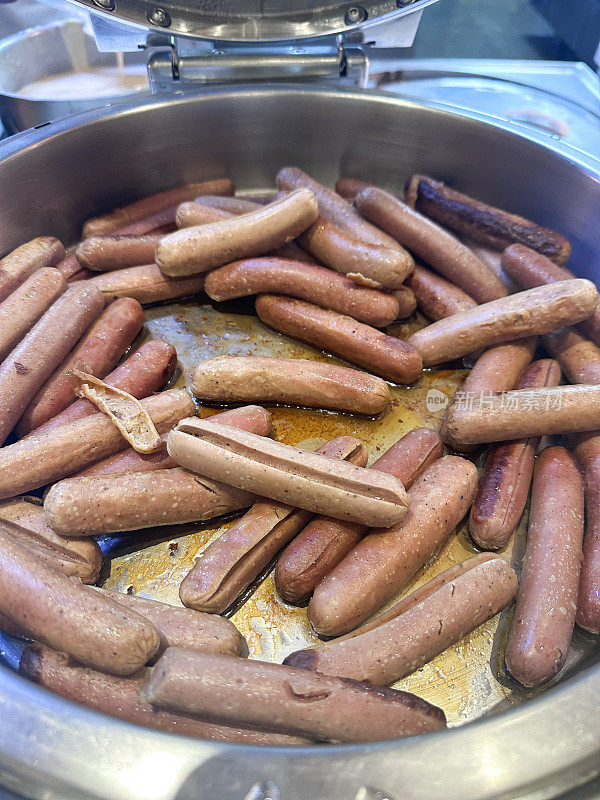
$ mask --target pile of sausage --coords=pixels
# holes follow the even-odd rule
[[[82,241],[69,254],[53,237],[41,237],[18,248],[0,262],[0,600],[0,630],[34,640],[23,652],[21,673],[66,697],[119,717],[182,734],[248,743],[363,742],[411,735],[445,728],[444,711],[411,694],[389,688],[516,601],[506,648],[506,667],[521,685],[537,688],[553,678],[564,664],[575,622],[592,633],[600,632],[600,317],[597,288],[565,268],[571,245],[559,234],[418,175],[408,181],[403,198],[355,179],[341,179],[333,192],[296,168],[285,168],[277,175],[277,195],[253,201],[235,196],[231,180],[213,180],[163,192],[85,222]],[[216,302],[255,295],[256,314],[267,327],[344,359],[348,366],[304,359],[223,356],[198,363],[190,389],[199,401],[235,406],[201,420],[190,392],[169,387],[178,356],[168,342],[152,340],[129,352],[144,323],[143,306],[203,292]],[[388,383],[413,384],[425,369],[476,354],[475,364],[442,420],[440,432],[423,426],[408,432],[369,466],[366,446],[354,436],[338,436],[311,452],[273,440],[268,405],[283,404],[374,416],[387,414],[391,398]],[[241,511],[243,515],[206,548],[180,586],[181,608],[96,587],[102,562],[96,535],[206,520]],[[246,658],[243,637],[223,614],[276,558],[275,584],[283,602],[307,606],[308,620],[325,642],[290,654],[281,665]],[[148,454],[131,448],[112,419],[76,392],[81,371],[140,400],[161,439],[158,451]],[[480,552],[448,570],[380,612],[434,558],[468,512],[470,536]],[[507,545],[523,514],[531,486],[531,506],[521,582],[499,550]],[[431,322],[404,341],[381,330],[418,310]],[[482,444],[490,444],[481,475],[473,462]]]

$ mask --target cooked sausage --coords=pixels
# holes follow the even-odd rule
[[[293,239],[313,223],[317,216],[317,202],[313,194],[307,190],[301,189],[257,210],[241,216],[178,231],[164,237],[156,248],[156,261],[164,275],[175,277],[197,274],[238,259],[265,254]]]
[[[58,270],[51,268],[41,268],[35,272],[11,293],[0,305],[0,362],[4,360],[10,352],[53,303],[66,289],[66,281]]]
[[[467,376],[461,388],[461,397],[468,400],[513,389],[522,373],[530,363],[534,355],[538,342],[538,336],[532,336],[493,347],[483,352]]]
[[[104,310],[83,336],[62,364],[36,393],[22,415],[17,426],[17,433],[22,436],[38,428],[66,409],[74,400],[77,381],[75,370],[79,370],[103,379],[122,357],[144,325],[144,313],[140,303],[130,298],[124,298],[117,301]]]
[[[220,613],[226,610],[268,564],[271,560],[310,520],[312,514],[287,504],[265,500],[258,500],[243,517],[206,548],[191,570],[181,583],[179,594],[184,605],[202,611]],[[352,437],[341,436],[326,443],[315,452],[336,459],[344,459],[363,468],[367,462],[367,450],[360,441]]]
[[[474,199],[448,187],[442,183],[423,175],[414,175],[406,185],[406,198],[408,203],[436,221],[495,249],[501,250],[514,243],[520,243],[528,246],[550,258],[558,264],[563,264],[568,260],[571,250],[570,244],[563,236],[532,221]]]
[[[178,203],[164,208],[150,215],[112,231],[112,233],[123,235],[132,235],[139,236],[151,233],[173,231],[176,227],[176,215]]]
[[[592,314],[597,302],[597,290],[591,282],[583,279],[575,279],[551,285],[538,287],[483,304],[434,323],[412,335],[407,341],[420,352],[424,366],[431,366],[455,359],[482,348],[530,335],[545,333],[580,321]]]
[[[187,202],[182,204],[177,208],[176,223],[178,229],[187,228],[216,222],[234,217],[236,214],[196,202]],[[253,208],[247,210],[248,211],[263,207],[252,204]],[[225,198],[233,200],[236,198]],[[148,260],[152,261],[154,256]]]
[[[41,268],[56,266],[65,257],[65,251],[61,242],[53,237],[46,236],[37,238],[17,248],[0,260],[0,301],[4,300],[19,286],[36,271]]]
[[[294,652],[284,660],[284,664],[321,673],[359,680],[378,685],[389,685],[417,670],[503,610],[511,601],[517,591],[518,579],[513,569],[499,556],[483,554],[470,558],[442,573],[404,599],[385,614],[385,621],[377,619],[350,635],[319,646]]]
[[[205,290],[209,297],[218,302],[261,293],[277,293],[302,299],[324,308],[339,312],[376,327],[383,327],[392,323],[399,315],[399,304],[392,295],[363,286],[348,278],[323,267],[286,259],[267,257],[234,262],[209,273],[206,279]]]
[[[370,188],[372,184],[358,179],[341,177],[336,183],[335,188],[336,192],[349,202],[352,202],[356,196],[358,194],[365,189]]]
[[[600,436],[597,430],[589,433],[577,434],[572,437],[573,452],[583,474],[585,490],[585,513],[586,521],[583,548],[583,561],[581,569],[576,621],[579,626],[595,634],[600,633],[600,593],[598,589],[600,585]]]
[[[171,456],[184,468],[219,481],[225,481],[235,487],[252,491],[265,497],[316,513],[326,513],[333,517],[389,527],[406,515],[408,499],[401,482],[391,476],[287,445],[205,419],[190,418],[182,422],[168,436],[168,449]]]
[[[389,388],[383,380],[356,370],[307,359],[297,359],[251,356],[223,356],[206,360],[197,364],[192,381],[192,392],[200,399],[215,402],[247,402],[288,404],[373,415],[381,413],[391,401]]]
[[[544,341],[546,348],[559,363],[563,371],[571,383],[594,384],[600,384],[600,348],[594,343],[574,328],[563,328],[555,331],[545,336]]]
[[[257,209],[272,201],[275,198],[271,197],[265,203],[252,199],[236,196],[202,195],[193,200],[197,203],[221,211],[234,215],[241,215]]]
[[[484,264],[461,242],[442,228],[389,193],[372,186],[358,194],[354,202],[361,214],[391,235],[397,241],[415,255],[424,260],[449,280],[471,296],[475,301],[483,303],[506,296],[507,290],[497,276]]]
[[[502,255],[502,266],[505,271],[521,288],[526,289],[570,279],[577,277],[573,272],[565,267],[558,266],[546,257],[523,245],[512,245],[505,250]],[[600,307],[598,304],[593,313],[579,324],[579,328],[593,341],[600,346]]]
[[[0,366],[0,445],[4,441],[27,407],[33,396],[62,362],[86,330],[102,311],[104,303],[101,293],[94,287],[81,284],[66,291],[45,313]]]
[[[563,447],[548,447],[538,456],[534,472],[528,532],[520,586],[514,615],[507,642],[505,659],[508,670],[517,681],[528,687],[537,687],[547,682],[557,674],[565,662],[574,626],[581,564],[584,523],[584,488],[582,478],[569,452]]]
[[[102,216],[89,219],[83,226],[83,237],[87,238],[93,235],[111,233],[140,221],[144,219],[205,192],[211,194],[233,194],[234,188],[233,183],[228,179],[219,179],[187,184],[176,188],[151,195],[125,206],[116,208],[112,211]]]
[[[404,319],[412,314],[417,309],[417,302],[414,292],[407,286],[404,285],[391,292],[398,303],[399,308],[398,319]]]
[[[68,654],[82,663],[111,673],[125,675],[133,673],[145,664],[158,649],[160,643],[157,631],[146,619],[100,595],[92,588],[73,580],[45,565],[28,549],[16,541],[6,530],[7,523],[0,523],[0,542],[2,550],[2,559],[0,563],[0,611],[31,636]]]
[[[0,499],[27,492],[58,480],[110,455],[125,449],[127,443],[117,428],[104,413],[96,413],[71,423],[52,428],[39,434],[35,432],[24,439],[0,449]],[[160,434],[169,430],[180,420],[195,412],[194,404],[186,391],[172,389],[140,401],[149,413]]]
[[[164,235],[160,233],[149,233],[143,235],[119,234],[105,234],[89,237],[80,243],[75,252],[77,259],[82,266],[90,270],[104,272],[120,269],[131,266],[144,265],[153,262],[156,245]]]
[[[160,647],[157,656],[170,646],[184,647],[202,652],[219,653],[239,656],[242,652],[244,641],[241,634],[232,622],[216,614],[206,614],[135,595],[104,589],[96,589],[104,596],[127,608],[132,610],[149,620],[157,630],[160,640]]]
[[[154,707],[191,713],[206,719],[217,719],[305,735],[327,741],[363,742],[397,738],[445,728],[445,716],[441,710],[412,694],[323,675],[276,664],[228,656],[199,653],[181,648],[169,648],[161,657],[141,691],[142,700],[148,700]]]
[[[98,579],[102,563],[102,553],[96,541],[92,539],[84,540],[58,536],[47,524],[43,510],[37,498],[20,497],[0,502],[0,520],[11,523],[10,529],[6,528],[7,533],[16,536],[18,540],[46,564],[68,576],[79,578],[83,583],[92,584]]]
[[[368,530],[368,526],[333,519],[326,516],[318,516],[310,522],[279,556],[275,572],[276,587],[283,600],[288,603],[299,605],[308,600],[321,580],[333,570],[356,545]],[[382,472],[388,472],[398,478],[408,490],[427,467],[442,455],[443,447],[439,435],[433,430],[426,428],[416,428],[404,435],[372,464],[372,468]]]
[[[595,430],[600,428],[600,386],[579,385],[550,388],[515,390],[492,397],[481,397],[468,404],[456,403],[447,411],[441,433],[443,440],[455,449],[468,445],[474,445],[489,442],[497,442],[536,436]]]
[[[198,275],[188,278],[167,278],[155,263],[123,269],[97,275],[92,278],[88,282],[98,287],[102,292],[108,304],[121,297],[128,297],[136,299],[144,306],[156,303],[182,298],[202,292],[204,288],[204,275]]]
[[[145,343],[121,364],[105,377],[104,383],[127,392],[138,399],[150,396],[161,388],[171,377],[177,364],[177,355],[174,346],[160,340],[152,340]],[[35,433],[41,433],[99,412],[96,406],[85,398],[74,402],[63,411],[38,428]]]
[[[539,437],[531,437],[493,446],[488,453],[479,482],[477,495],[470,512],[469,531],[471,537],[480,548],[487,550],[500,549],[507,544],[518,525],[526,503],[534,467],[535,456],[539,443]],[[550,359],[533,362],[525,371],[515,388],[522,389],[557,386],[560,382],[561,372],[558,362]]]
[[[446,456],[433,463],[413,485],[409,491],[410,507],[403,521],[386,530],[377,529],[366,536],[316,588],[308,607],[309,621],[320,635],[333,636],[348,632],[361,623],[402,589],[419,569],[424,566],[448,539],[471,505],[477,486],[477,469],[472,463],[456,456]]]
[[[420,356],[413,347],[402,341],[344,315],[322,309],[309,303],[280,295],[267,295],[259,295],[254,303],[260,320],[272,328],[335,354],[388,380],[403,384],[413,383],[420,377],[422,369]]]
[[[268,745],[295,745],[307,743],[307,739],[235,726],[206,722],[186,715],[167,712],[152,708],[150,704],[140,698],[139,693],[150,670],[144,669],[132,676],[127,677],[110,675],[72,663],[66,656],[40,644],[35,643],[26,647],[21,658],[20,672],[28,678],[61,696],[72,701],[105,714],[169,733],[228,742]]]
[[[69,251],[61,261],[56,265],[56,269],[60,272],[67,281],[70,282],[82,271],[81,265],[73,252]]]
[[[471,297],[452,283],[419,265],[415,265],[414,271],[406,280],[406,284],[413,293],[418,307],[429,318],[436,321],[477,306],[477,302]]]
[[[505,271],[502,266],[502,253],[475,241],[467,237],[461,237],[464,243],[486,266],[494,272],[501,281],[507,290],[510,295],[519,290],[519,287]],[[531,287],[521,287],[525,289]]]
[[[147,454],[141,453],[130,447],[122,452],[94,464],[78,473],[76,477],[98,475],[121,475],[131,472],[139,472],[154,471],[160,469],[171,469],[177,467],[176,463],[167,452],[166,447],[154,453]],[[215,415],[216,421],[236,427],[242,428],[258,435],[266,436],[270,434],[272,423],[272,414],[261,406],[249,405],[228,410]],[[166,434],[161,437],[166,444]]]

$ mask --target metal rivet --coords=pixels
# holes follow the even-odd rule
[[[355,6],[350,8],[346,11],[345,18],[345,23],[349,25],[357,24],[363,22],[367,17],[367,13],[365,9],[359,6]]]
[[[97,6],[105,10],[113,11],[115,8],[115,4],[114,0],[93,0],[93,3]]]
[[[149,22],[160,27],[169,27],[171,24],[171,20],[170,16],[164,9],[160,8],[156,8],[146,14]]]

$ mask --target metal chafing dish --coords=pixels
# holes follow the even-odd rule
[[[347,86],[287,85],[205,86],[200,94],[174,77],[173,66],[181,63],[179,43],[151,40],[150,73],[154,83],[190,91],[98,109],[14,136],[0,146],[0,253],[35,235],[48,232],[74,242],[84,218],[113,205],[184,181],[230,175],[244,194],[267,190],[280,166],[293,162],[329,185],[342,173],[395,188],[416,170],[447,180],[458,188],[557,228],[573,242],[572,268],[583,276],[600,279],[600,233],[596,222],[600,199],[600,162],[535,131],[518,134],[474,113],[456,114],[435,103],[421,104]],[[600,774],[600,644],[579,632],[559,684],[534,697],[511,684],[502,670],[500,650],[507,619],[502,616],[400,684],[444,706],[453,727],[442,734],[362,746],[330,746],[290,749],[226,745],[163,734],[100,715],[61,699],[0,666],[0,786],[32,798],[127,800],[235,800],[268,798],[287,800],[468,800],[478,798],[550,798]],[[242,305],[218,309],[191,301],[148,309],[146,328],[176,344],[185,375],[199,358],[227,351],[306,355],[310,349],[265,330]],[[102,547],[111,561],[105,584],[175,602],[178,583],[197,551],[221,528],[199,525],[103,539]],[[440,416],[427,411],[423,396],[430,387],[452,394],[464,372],[429,372],[415,388],[394,390],[394,410],[385,421],[365,421],[339,415],[279,408],[275,413],[277,436],[291,443],[313,444],[342,431],[363,437],[372,453],[418,423],[435,425]],[[253,655],[277,659],[311,637],[301,612],[285,607],[274,594],[270,576],[264,577],[249,602],[232,610]],[[224,53],[226,69],[240,67],[238,46],[192,54],[182,68],[207,76],[206,66]],[[462,531],[443,552],[440,561],[417,576],[421,582],[473,550]],[[346,40],[335,39],[336,68],[363,70],[360,50],[344,51]],[[238,21],[231,29],[254,39],[278,31],[271,19],[267,28]],[[7,666],[19,662],[18,642],[0,639],[0,658]],[[325,61],[304,51],[301,67],[313,73]],[[175,5],[162,9],[179,32],[180,22]],[[523,528],[515,540],[515,560],[522,548]],[[298,59],[289,59],[283,72],[300,68]],[[333,49],[327,55],[328,75],[334,63]],[[353,28],[346,9],[341,26]],[[386,11],[382,2],[368,11]]]

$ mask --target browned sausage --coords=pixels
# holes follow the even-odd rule
[[[563,447],[548,447],[538,456],[534,472],[527,541],[516,607],[506,647],[506,665],[513,677],[526,687],[535,687],[547,682],[559,672],[566,658],[574,626],[581,564],[584,521],[584,488],[582,478],[569,452]]]
[[[331,636],[348,632],[361,623],[402,589],[416,572],[438,551],[467,512],[474,497],[477,486],[477,469],[472,463],[456,456],[446,456],[433,463],[413,485],[408,493],[411,500],[409,511],[402,522],[386,530],[378,529],[367,535],[316,588],[308,607],[309,620],[319,634]]]
[[[336,312],[325,310],[306,302],[279,295],[261,295],[256,298],[255,306],[259,317],[263,323],[281,332],[333,353],[386,379],[398,383],[411,384],[421,376],[421,358],[413,347],[402,341]]]
[[[144,325],[144,313],[140,303],[130,298],[123,298],[110,305],[90,327],[61,365],[32,398],[17,425],[17,433],[22,436],[38,428],[64,410],[73,402],[77,380],[74,370],[79,370],[103,379],[120,359],[129,347]]]
[[[575,328],[562,328],[544,336],[544,343],[548,351],[559,363],[566,376],[571,383],[593,384],[600,384],[600,348],[593,342],[587,338]]]
[[[497,276],[484,264],[461,242],[442,228],[389,193],[375,187],[363,190],[355,199],[355,205],[361,214],[391,235],[397,241],[418,257],[424,260],[478,302],[484,303],[507,295],[507,290]]]
[[[177,208],[176,223],[178,229],[208,224],[231,218],[237,215],[236,214],[196,202],[187,202],[182,204]],[[252,208],[248,209],[248,211],[263,207],[251,203]],[[235,198],[225,198],[229,200],[235,200]],[[149,260],[153,260],[153,255]]]
[[[66,281],[58,270],[51,268],[41,268],[35,272],[20,285],[0,304],[0,362],[4,359],[30,329],[52,304],[66,289]]]
[[[540,252],[559,264],[564,264],[568,260],[571,250],[570,244],[563,236],[532,221],[484,203],[450,188],[438,181],[423,175],[414,175],[406,186],[406,197],[409,204],[444,226],[449,227],[497,250],[501,250],[514,243],[524,244]]]
[[[585,504],[586,526],[583,548],[583,562],[581,571],[576,621],[579,626],[595,634],[600,633],[600,463],[600,436],[597,431],[573,436],[574,454],[583,473],[585,488]]]
[[[477,495],[470,512],[469,533],[476,544],[482,549],[491,550],[500,549],[507,544],[518,525],[526,503],[534,467],[535,456],[539,443],[539,436],[505,443],[490,448],[479,482]],[[558,363],[550,359],[533,362],[523,374],[515,388],[522,389],[557,386],[560,382],[561,372]]]
[[[93,286],[81,284],[70,289],[57,299],[0,366],[0,445],[4,441],[27,407],[33,396],[62,362],[86,330],[102,311],[104,303],[101,293]]]
[[[339,410],[372,415],[381,413],[391,401],[389,388],[383,380],[356,370],[307,359],[297,359],[251,356],[222,356],[200,362],[195,369],[192,381],[192,392],[200,399],[215,402],[236,402],[279,403]]]
[[[482,394],[488,395],[510,390],[514,388],[521,374],[530,363],[534,355],[538,342],[538,336],[533,336],[493,347],[485,351],[478,359],[466,378],[461,388],[461,393],[458,398],[472,399],[479,398]]]
[[[263,255],[293,239],[313,223],[317,216],[317,202],[313,194],[305,189],[300,189],[270,204],[244,215],[177,231],[164,237],[156,248],[156,262],[164,274],[171,277],[179,277],[197,274],[242,258]]]
[[[378,327],[383,327],[392,323],[399,315],[399,304],[392,295],[363,286],[326,268],[297,261],[271,257],[238,261],[210,272],[206,279],[205,291],[213,300],[222,301],[262,293],[278,293],[302,299],[317,305],[352,317],[364,323]]]
[[[65,655],[37,643],[26,646],[21,660],[20,672],[30,679],[65,698],[105,714],[152,728],[175,734],[219,741],[266,745],[295,745],[308,743],[306,739],[252,729],[202,721],[193,717],[154,709],[149,703],[140,699],[139,692],[143,686],[149,671],[145,669],[130,677],[114,676],[72,663]]]
[[[52,428],[41,433],[34,432],[24,439],[0,449],[0,499],[27,492],[58,480],[110,455],[125,449],[127,443],[117,428],[104,413],[96,413],[71,423]],[[195,412],[194,404],[187,392],[173,389],[158,394],[141,401],[161,434],[169,430],[179,421]]]
[[[126,225],[117,229],[112,232],[121,235],[134,235],[139,236],[154,232],[165,232],[174,230],[176,227],[176,215],[178,204],[164,208],[157,212],[132,223]]]
[[[227,609],[268,564],[271,560],[310,520],[311,513],[280,502],[258,500],[244,516],[205,549],[200,557],[181,583],[179,594],[185,606],[212,613],[220,613]],[[326,443],[315,452],[332,458],[343,459],[362,467],[367,464],[367,451],[363,444],[354,437],[341,436]]]
[[[6,523],[0,523],[0,542],[2,549],[2,559],[0,563],[0,611],[30,635],[70,655],[82,663],[115,674],[131,674],[144,665],[158,649],[160,643],[157,631],[146,619],[100,595],[92,588],[72,580],[44,564],[28,549],[6,532]]]
[[[416,265],[413,272],[406,280],[406,284],[413,293],[419,308],[430,319],[436,321],[476,306],[477,302],[471,297],[452,283],[419,265]]]
[[[372,184],[358,179],[341,177],[337,182],[335,186],[336,192],[349,202],[352,202],[356,196],[358,194],[365,189],[370,188]]]
[[[88,281],[99,288],[108,304],[121,297],[130,297],[136,299],[144,306],[159,302],[177,299],[199,293],[203,291],[205,278],[202,274],[188,278],[169,278],[164,276],[156,264],[147,264],[101,274],[95,276]]]
[[[46,267],[54,267],[65,257],[65,249],[59,240],[53,237],[39,237],[17,248],[0,260],[0,301],[5,299],[19,286],[38,269]]]
[[[403,319],[411,315],[417,309],[417,300],[412,290],[407,286],[402,286],[391,292],[397,301],[399,308],[398,318]]]
[[[71,282],[82,270],[81,266],[74,253],[75,252],[69,252],[62,261],[56,264],[56,268],[68,282]]]
[[[418,350],[425,366],[431,366],[461,357],[482,348],[531,335],[545,333],[583,320],[593,312],[597,302],[597,290],[591,282],[580,278],[528,290],[475,307],[434,323],[412,335],[407,341]]]
[[[191,200],[196,196],[205,192],[211,194],[233,194],[234,188],[233,183],[227,178],[197,183],[192,183],[145,197],[128,205],[115,209],[109,213],[102,216],[89,219],[83,226],[83,237],[87,238],[93,235],[110,233],[143,220],[148,217],[187,200]]]
[[[277,590],[285,602],[300,605],[309,599],[316,587],[325,576],[329,574],[356,545],[368,530],[367,526],[342,521],[319,515],[310,522],[279,556],[275,572]],[[408,490],[426,468],[442,455],[443,447],[439,435],[433,430],[426,428],[417,428],[408,432],[372,464],[372,468],[395,475]]]
[[[6,533],[16,536],[18,540],[46,564],[68,576],[79,578],[83,583],[94,584],[98,578],[102,564],[102,553],[96,541],[92,539],[84,540],[58,536],[47,524],[43,510],[37,498],[20,497],[0,502],[0,519],[14,525]]]
[[[177,363],[177,356],[174,346],[160,340],[152,340],[145,343],[107,376],[103,381],[109,385],[127,392],[138,399],[149,396],[160,389],[171,378]],[[38,428],[34,433],[41,433],[62,425],[69,423],[98,412],[97,407],[88,400],[82,399],[74,402],[63,411]]]
[[[513,569],[501,557],[481,554],[447,570],[411,594],[385,614],[385,621],[379,619],[350,635],[323,645],[293,653],[284,660],[285,664],[326,674],[364,681],[377,685],[389,685],[417,670],[503,610],[510,602],[517,591],[518,579]]]
[[[196,203],[221,211],[234,215],[239,215],[247,213],[256,209],[272,201],[274,198],[270,197],[264,202],[260,202],[256,200],[237,196],[202,195],[194,199]]]
[[[504,285],[510,295],[519,290],[519,287],[505,271],[502,266],[502,253],[466,237],[460,237],[464,243],[486,266],[494,272]],[[526,289],[531,287],[522,287]]]
[[[296,733],[328,741],[363,742],[397,738],[445,728],[445,716],[441,710],[412,694],[318,674],[277,664],[219,655],[206,654],[180,648],[169,648],[159,660],[141,692],[142,699],[150,702],[154,707],[191,713],[202,717],[277,729],[287,733]]]
[[[76,250],[76,257],[80,264],[90,270],[104,272],[120,269],[131,266],[144,265],[153,262],[156,245],[164,235],[160,233],[150,233],[145,235],[117,234],[106,234],[90,237],[79,244]]]

